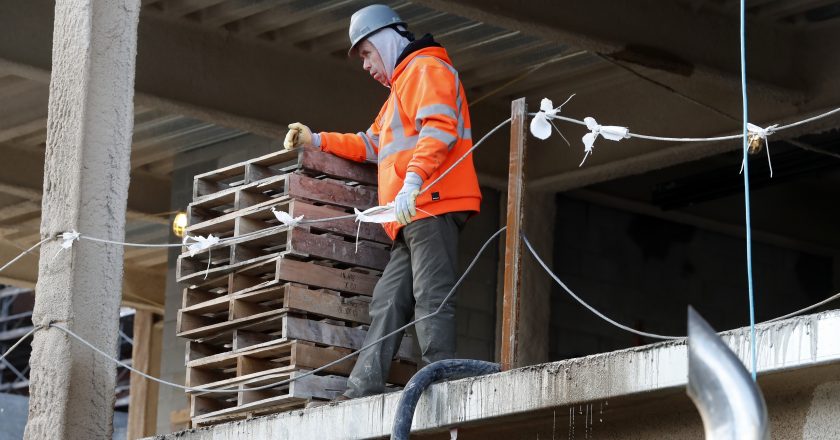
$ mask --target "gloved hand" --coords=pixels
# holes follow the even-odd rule
[[[286,135],[284,143],[284,149],[290,150],[305,145],[311,145],[313,142],[313,132],[305,125],[297,122],[288,125],[289,130]]]
[[[394,202],[395,212],[397,221],[402,225],[406,225],[412,222],[412,217],[416,215],[416,197],[418,196],[423,180],[417,173],[411,172],[407,172],[402,188],[397,195]]]

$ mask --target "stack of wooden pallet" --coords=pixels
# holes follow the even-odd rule
[[[227,388],[227,393],[191,392],[191,419],[198,426],[302,407],[313,401],[330,399],[343,392],[355,358],[281,387],[255,391],[249,389],[299,376],[361,347],[369,323],[368,306],[373,288],[388,260],[390,241],[379,224],[356,223],[352,217],[289,227],[278,221],[272,210],[284,211],[293,217],[303,216],[306,221],[341,216],[377,205],[375,166],[347,161],[312,148],[275,153],[194,177],[194,201],[189,205],[187,233],[192,236],[214,235],[223,239],[221,243],[193,254],[185,251],[178,259],[177,278],[186,285],[177,324],[178,336],[188,339],[186,362],[188,387]],[[388,382],[403,385],[415,371],[412,352],[413,342],[405,335]]]

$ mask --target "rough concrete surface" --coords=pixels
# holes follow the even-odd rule
[[[140,1],[134,0],[117,3],[105,0],[59,0],[56,4],[52,75],[50,87],[48,127],[41,233],[45,237],[73,230],[92,236],[115,240],[123,239],[129,179],[129,162],[133,115],[134,65]],[[114,399],[115,365],[69,339],[65,334],[54,328],[36,332],[33,342],[29,414],[25,439],[103,439],[111,437]],[[115,354],[123,267],[123,251],[121,247],[82,242],[75,243],[72,249],[62,250],[58,240],[42,246],[33,323],[38,326],[53,322],[65,325],[96,346]]]
[[[481,438],[516,439],[521,438],[702,439],[703,431],[699,415],[685,394],[687,375],[686,345],[684,341],[673,341],[563,361],[522,368],[493,375],[433,385],[421,399],[416,412],[413,426],[416,437],[447,438],[449,428],[458,427],[460,439]],[[768,405],[773,438],[798,439],[831,439],[840,427],[840,419],[831,415],[836,414],[840,353],[840,342],[836,337],[840,328],[840,311],[833,311],[758,326],[760,386]],[[399,393],[394,393],[174,434],[159,439],[210,440],[294,438],[318,440],[360,438],[380,438],[389,434]],[[749,357],[749,348],[744,342],[747,328],[723,333],[723,339],[743,361]]]
[[[817,386],[812,395],[812,399],[809,406],[802,433],[802,438],[815,439],[836,439],[840,438],[840,423],[837,422],[840,417],[840,381],[835,381]]]

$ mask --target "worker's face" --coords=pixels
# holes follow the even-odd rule
[[[384,64],[379,53],[373,44],[369,40],[364,40],[359,44],[358,53],[363,62],[363,68],[376,80],[386,87],[390,87],[390,79],[388,78]]]

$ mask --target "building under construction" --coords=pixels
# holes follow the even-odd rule
[[[840,439],[840,313],[828,299],[840,291],[840,113],[839,0],[721,0],[549,2],[385,0],[417,36],[431,32],[452,58],[469,103],[475,169],[481,189],[481,213],[468,220],[458,242],[459,274],[467,272],[456,293],[457,358],[499,363],[499,373],[439,382],[426,388],[408,425],[417,438],[618,438],[622,439],[701,438],[710,430],[702,396],[685,394],[698,384],[699,343],[687,342],[687,308],[692,306],[715,330],[745,371],[756,370],[758,399],[766,406],[765,427],[774,439]],[[317,131],[364,133],[389,95],[347,52],[350,15],[373,2],[358,0],[26,0],[0,0],[0,265],[0,356],[0,399],[0,438],[380,439],[393,434],[404,387],[420,367],[413,329],[401,338],[384,394],[338,402],[355,360],[341,360],[364,345],[372,291],[388,262],[392,243],[379,224],[360,222],[356,212],[377,206],[377,166],[338,158],[313,147],[284,150],[287,124],[301,120]],[[741,81],[741,2],[744,9],[746,77]],[[745,83],[750,127],[745,143],[742,90]]]

